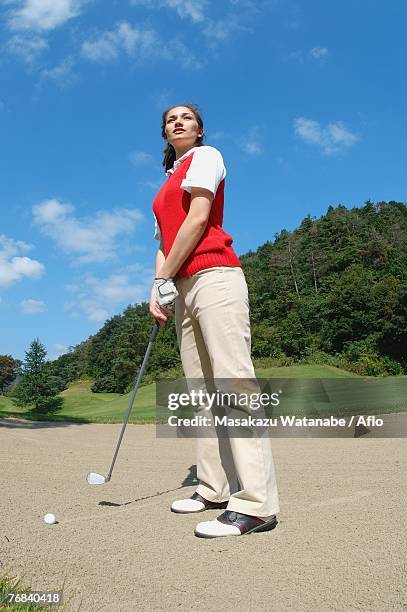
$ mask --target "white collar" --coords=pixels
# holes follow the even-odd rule
[[[172,168],[167,170],[166,173],[167,176],[175,172],[175,171],[184,159],[185,159],[195,151],[195,150],[200,147],[194,146],[183,154],[179,159],[175,160],[175,161]]]

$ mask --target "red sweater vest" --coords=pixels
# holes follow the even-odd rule
[[[176,277],[188,277],[204,269],[218,266],[242,266],[232,246],[233,238],[222,229],[224,201],[224,180],[222,180],[217,190],[216,195],[212,203],[207,225],[204,232],[196,246],[177,272]],[[167,257],[180,227],[187,216],[190,207],[191,195],[180,186],[192,161],[193,153],[188,156],[168,178],[161,188],[154,200],[152,207],[158,223],[164,246],[164,253]]]

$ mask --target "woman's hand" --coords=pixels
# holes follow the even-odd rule
[[[167,319],[174,314],[170,309],[159,305],[157,301],[156,294],[156,289],[155,284],[153,284],[151,294],[149,306],[149,310],[152,315],[162,328],[166,323]]]

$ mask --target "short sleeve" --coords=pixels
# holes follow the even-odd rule
[[[154,238],[154,239],[159,240],[161,240],[161,235],[157,220],[155,214],[153,213],[155,223]]]
[[[182,188],[191,194],[191,187],[198,187],[208,189],[215,195],[220,183],[226,177],[226,170],[221,153],[216,148],[209,146],[203,146],[197,148],[193,155],[192,161],[189,167],[184,180],[180,183]]]

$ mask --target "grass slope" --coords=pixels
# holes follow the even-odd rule
[[[365,385],[359,384],[355,388],[343,386],[345,396],[341,397],[342,390],[339,391],[339,402],[342,414],[349,414],[356,410],[359,414],[375,414],[398,411],[407,409],[406,394],[407,377],[392,377],[384,378],[360,377],[355,374],[327,365],[296,365],[287,367],[262,368],[256,369],[257,378],[276,379],[294,378],[299,380],[303,395],[286,403],[284,409],[273,410],[273,417],[282,414],[295,414],[299,415],[309,414],[309,398],[314,392],[310,379],[355,379]],[[24,409],[16,407],[9,398],[0,396],[0,416],[10,416],[40,420],[64,420],[99,423],[121,423],[128,408],[131,394],[101,393],[94,394],[90,390],[93,381],[76,381],[60,394],[64,401],[63,408],[56,415],[32,416]],[[130,420],[131,423],[154,423],[156,415],[156,383],[138,388]],[[322,400],[313,403],[319,413],[336,414],[333,403]],[[349,398],[349,388],[353,390]],[[317,392],[316,399],[320,399]]]

